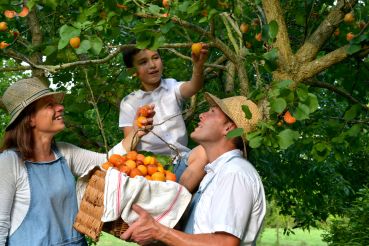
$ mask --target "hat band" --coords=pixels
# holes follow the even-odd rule
[[[31,103],[37,99],[41,98],[43,95],[48,93],[51,92],[48,88],[41,90],[34,94],[30,97],[23,101],[18,105],[11,111],[9,112],[12,117],[18,113],[18,111],[22,110],[26,107]]]

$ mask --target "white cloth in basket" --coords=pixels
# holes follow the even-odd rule
[[[175,226],[183,214],[191,199],[191,195],[186,188],[176,182],[170,181],[165,182],[157,181],[149,181],[141,176],[137,176],[134,178],[130,178],[124,173],[122,173],[115,169],[109,168],[105,177],[104,204],[104,211],[101,220],[104,222],[113,221],[119,218],[119,216],[129,225],[139,218],[138,216],[131,208],[133,204],[137,204],[146,210],[160,223],[172,228]]]

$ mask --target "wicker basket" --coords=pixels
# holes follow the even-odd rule
[[[105,223],[100,220],[103,214],[104,206],[103,202],[104,200],[105,171],[100,170],[96,170],[91,177],[89,181],[78,211],[74,224],[74,228],[81,233],[89,237],[95,241],[98,241],[101,231],[107,232],[119,238],[122,233],[128,229],[128,224],[121,219],[114,221]]]

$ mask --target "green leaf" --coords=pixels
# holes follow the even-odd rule
[[[250,119],[252,118],[252,114],[248,106],[246,105],[242,105],[242,107],[241,105],[242,109],[245,114],[246,119]]]
[[[271,106],[271,108],[274,112],[281,113],[283,112],[287,105],[286,101],[282,98],[275,98],[277,99],[273,99],[270,104]]]
[[[163,34],[165,34],[169,32],[174,26],[175,28],[175,24],[172,22],[167,22],[165,25],[161,26],[161,27],[160,29]]]
[[[150,4],[148,9],[151,14],[159,14],[160,12],[161,7],[160,9],[160,7],[156,5]]]
[[[81,42],[80,47],[76,49],[76,53],[79,54],[87,53],[90,48],[91,48],[91,44],[89,40],[84,40],[82,41]]]
[[[56,50],[57,52],[57,47],[52,45],[48,45],[50,46],[46,46],[46,48],[45,48],[43,53],[47,56],[48,56],[55,52]]]
[[[238,128],[234,129],[227,133],[226,137],[229,139],[237,137],[242,136],[242,135],[244,132],[243,128]]]
[[[327,158],[331,151],[331,146],[329,144],[325,143],[318,143],[314,145],[312,150],[312,154],[315,160],[316,159],[318,161],[323,161]]]
[[[304,104],[300,103],[299,103],[294,115],[294,117],[298,120],[302,120],[307,119],[309,118],[310,110],[308,106]]]
[[[361,131],[361,126],[357,124],[354,125],[346,132],[347,136],[354,137],[358,137]]]
[[[69,39],[73,37],[80,36],[81,30],[74,27],[72,27],[67,25],[63,25],[60,29],[59,33],[61,38],[69,41]]]
[[[250,139],[248,143],[251,148],[257,148],[261,146],[263,138],[260,136],[256,136],[258,137],[255,137],[251,139]]]
[[[290,129],[286,129],[282,131],[277,135],[278,143],[281,149],[286,149],[296,141],[300,136],[298,132]]]
[[[350,109],[346,111],[344,115],[344,119],[347,121],[353,120],[356,116],[360,109],[360,105],[356,104],[354,105],[350,108]]]
[[[103,42],[100,38],[96,36],[92,36],[89,40],[91,45],[91,50],[94,55],[98,55],[101,51],[103,46]]]
[[[263,57],[267,60],[271,61],[275,61],[278,57],[278,52],[276,48],[273,48],[272,50],[263,54]]]
[[[279,27],[278,29],[278,23],[274,20],[270,22],[269,25],[269,34],[270,38],[274,39],[275,38],[276,38],[278,31]]]
[[[316,95],[311,93],[308,93],[308,97],[306,101],[306,103],[307,103],[309,107],[310,113],[315,112],[319,107],[319,103]]]
[[[59,38],[58,46],[58,50],[60,50],[64,48],[68,45],[69,41],[69,39],[65,39],[61,38],[60,40]]]
[[[349,46],[347,50],[347,52],[350,56],[351,55],[361,50],[361,45],[355,44],[353,44]]]

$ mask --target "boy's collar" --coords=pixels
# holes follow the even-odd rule
[[[166,90],[170,89],[168,88],[168,84],[166,83],[165,79],[161,78],[161,80],[159,86],[152,91],[145,91],[140,88],[139,92],[138,90],[139,94],[139,95],[144,96],[146,94],[150,94],[154,91],[159,90],[161,88],[165,89]]]

